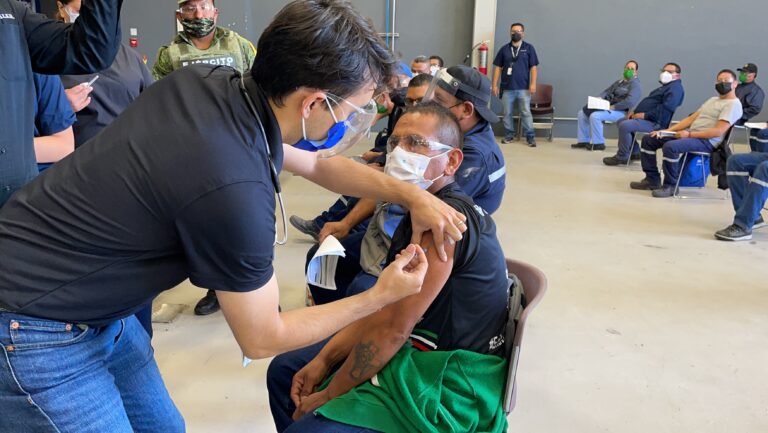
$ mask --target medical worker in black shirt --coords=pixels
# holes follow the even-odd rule
[[[83,5],[80,19],[74,24],[67,24],[48,19],[44,15],[32,13],[24,3],[14,0],[0,0],[0,96],[0,181],[0,207],[4,204],[15,191],[35,177],[38,173],[33,145],[34,107],[35,93],[31,73],[55,74],[90,73],[103,69],[112,63],[120,43],[119,14],[122,0],[90,0]]]
[[[321,306],[278,313],[278,286],[272,265],[276,237],[275,196],[282,167],[339,193],[404,204],[413,214],[414,242],[430,229],[441,258],[446,261],[445,246],[462,238],[466,217],[430,194],[345,158],[332,157],[363,136],[377,110],[373,98],[377,87],[391,78],[395,63],[371,23],[360,16],[347,1],[336,0],[298,0],[286,5],[262,35],[253,69],[243,77],[230,68],[198,65],[180,69],[147,89],[122,115],[84,146],[23,188],[0,210],[0,325],[0,408],[14,416],[0,416],[0,432],[184,432],[184,422],[170,398],[153,357],[149,337],[132,314],[151,298],[189,278],[195,286],[216,289],[222,310],[245,357],[263,358],[318,342],[352,322],[420,290],[426,270],[424,251],[411,245],[382,274],[377,285],[364,294]]]

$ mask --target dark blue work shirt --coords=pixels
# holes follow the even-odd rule
[[[61,132],[73,125],[76,119],[75,115],[64,91],[64,88],[58,76],[43,75],[35,73],[33,77],[36,91],[35,112],[34,136],[37,137],[49,136]],[[52,163],[38,163],[38,169],[42,171],[50,167]]]
[[[35,92],[32,75],[33,71],[46,74],[77,73],[88,73],[106,68],[113,60],[120,41],[119,14],[122,0],[91,0],[82,4],[80,18],[73,24],[61,23],[32,12],[21,2],[13,0],[0,0],[0,206],[7,201],[11,194],[36,176],[38,172],[33,145],[34,109]]]
[[[263,287],[272,277],[273,244],[275,240],[275,190],[270,174],[265,141],[241,91],[241,79],[232,69],[199,65],[180,69],[149,88],[108,127],[68,157],[60,161],[15,194],[0,211],[0,302],[21,314],[54,320],[99,326],[133,314],[151,299],[189,278],[196,286],[226,291],[245,292]],[[282,137],[268,102],[256,85],[249,84],[249,92],[264,124],[277,170],[282,166]]]
[[[503,46],[497,54],[494,61],[494,65],[501,68],[501,77],[500,90],[530,90],[530,68],[540,65],[535,48],[524,40],[518,50],[510,43]]]
[[[503,155],[496,141],[490,123],[482,120],[464,136],[464,159],[455,177],[456,181],[467,195],[471,196],[474,202],[491,214],[498,210],[502,201],[505,188],[505,179],[506,169]]]
[[[662,129],[669,127],[676,109],[683,103],[684,97],[684,90],[681,80],[674,80],[654,90],[635,107],[634,113],[645,113],[644,120],[652,122]]]
[[[92,100],[90,104],[77,113],[77,121],[74,125],[75,146],[79,147],[106,127],[154,81],[142,58],[136,50],[123,43],[110,67],[95,74],[79,75],[62,75],[61,79],[67,89],[83,83],[89,82],[98,74],[98,79],[93,85],[93,90],[90,95]]]

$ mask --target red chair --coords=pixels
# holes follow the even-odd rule
[[[520,316],[515,322],[513,317],[508,326],[515,326],[512,347],[508,349],[508,357],[509,363],[503,403],[504,413],[509,414],[515,407],[517,394],[516,381],[516,375],[519,363],[522,340],[526,322],[533,309],[540,303],[547,289],[547,278],[539,269],[531,265],[510,259],[506,259],[508,273],[515,275],[521,281],[523,289],[524,308]]]

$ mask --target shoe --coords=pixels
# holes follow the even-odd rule
[[[515,141],[515,137],[513,136],[505,136],[501,141],[502,144],[509,144],[514,142]]]
[[[220,307],[215,291],[209,289],[206,296],[201,299],[197,304],[194,309],[194,314],[200,316],[204,316],[212,314],[219,311]]]
[[[537,147],[537,145],[534,137],[530,137],[526,139],[529,147]]]
[[[752,228],[753,230],[761,228],[765,226],[766,226],[766,222],[764,220],[762,216],[758,216],[757,220],[755,220],[755,221]]]
[[[641,154],[639,153],[635,154],[632,154],[630,158],[631,161],[637,161],[641,160]]]
[[[638,182],[630,182],[630,188],[636,190],[649,190],[653,191],[654,190],[661,189],[662,185],[659,183],[652,183],[647,179],[649,178],[645,178]]]
[[[597,143],[599,144],[592,144],[587,146],[586,150],[591,151],[604,151],[606,147],[605,144],[601,143]]]
[[[576,149],[585,149],[589,144],[590,143],[586,143],[578,142],[580,143],[571,144],[571,148]]]
[[[667,185],[668,186],[663,186],[662,188],[658,189],[652,191],[652,196],[656,198],[668,198],[674,196],[675,191],[675,187]]]
[[[615,156],[613,156],[609,157],[603,158],[603,163],[607,166],[613,166],[626,165],[628,161],[624,160],[621,160]]]
[[[715,233],[715,238],[726,241],[739,241],[748,240],[752,239],[752,232],[737,225],[733,224],[726,228]]]
[[[302,233],[307,235],[313,238],[316,242],[319,241],[319,234],[321,229],[314,221],[310,220],[305,220],[293,214],[289,219],[291,225]]]

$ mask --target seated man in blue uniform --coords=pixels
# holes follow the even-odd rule
[[[453,66],[446,71],[459,85],[455,88],[441,87],[436,90],[435,101],[452,111],[459,119],[464,137],[464,150],[465,158],[456,180],[463,190],[479,205],[492,214],[500,207],[505,188],[505,177],[506,169],[503,155],[497,143],[490,124],[498,122],[498,118],[488,107],[491,96],[490,81],[475,69],[464,66]],[[306,220],[296,217],[291,217],[291,222],[297,229],[321,242],[328,234],[342,239],[355,227],[370,216],[375,208],[374,202],[364,200],[349,207],[339,201],[326,213],[312,220]],[[431,79],[429,75],[423,74],[414,78],[409,85],[406,97],[406,106],[420,101],[426,93]],[[352,208],[357,208],[351,215]]]
[[[429,266],[421,293],[404,299],[346,328],[327,342],[279,356],[271,362],[267,378],[271,407],[278,431],[315,432],[425,431],[423,427],[435,421],[400,397],[416,391],[408,386],[422,381],[416,377],[435,377],[437,373],[446,379],[441,385],[453,392],[470,391],[463,386],[469,386],[476,397],[462,401],[434,401],[446,420],[457,407],[486,414],[479,419],[478,431],[505,431],[506,421],[500,413],[499,399],[504,385],[504,361],[496,355],[503,353],[504,342],[501,336],[506,321],[508,288],[504,255],[496,236],[495,224],[489,215],[462,192],[455,179],[463,157],[459,126],[454,116],[441,106],[431,103],[410,109],[398,123],[390,142],[394,146],[388,158],[387,173],[425,188],[467,216],[467,231],[463,241],[447,246],[451,259],[446,263],[438,261],[433,240],[427,234],[421,244],[426,252]],[[482,366],[483,381],[476,376],[450,382],[456,364],[437,361],[446,357],[467,357],[456,362],[466,367],[466,361]],[[397,228],[384,262],[391,261],[410,236],[407,214]],[[319,388],[338,365],[338,370],[325,388]],[[395,383],[402,377],[410,377],[402,388]],[[439,398],[423,392],[413,398]],[[385,406],[374,401],[395,403]]]
[[[736,97],[737,77],[733,71],[725,69],[719,72],[716,79],[715,88],[719,96],[710,98],[693,114],[665,131],[655,131],[642,139],[642,167],[646,177],[640,181],[631,183],[630,188],[638,190],[651,190],[654,198],[673,197],[680,173],[682,156],[688,152],[711,152],[721,144],[727,131],[742,118],[742,108],[740,100]],[[664,175],[663,184],[658,168],[656,152],[662,148],[664,158],[663,167]]]
[[[635,143],[635,133],[645,133],[669,127],[676,109],[684,102],[684,91],[681,79],[681,67],[675,63],[668,63],[663,67],[658,80],[662,85],[653,91],[636,106],[634,110],[628,113],[627,120],[621,121],[618,125],[619,133],[617,154],[603,159],[603,163],[608,166],[616,166],[626,164],[631,157],[634,161],[640,158],[640,148]]]

